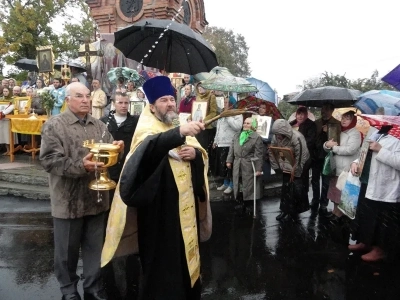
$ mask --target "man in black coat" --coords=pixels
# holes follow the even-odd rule
[[[138,293],[139,279],[141,267],[138,255],[128,255],[113,259],[112,263],[105,266],[103,272],[104,281],[108,294],[115,297],[136,299]],[[126,146],[122,159],[117,162],[114,166],[108,168],[110,178],[114,181],[118,182],[126,157],[129,152],[133,136],[138,122],[139,116],[131,116],[128,111],[130,103],[129,97],[126,93],[117,92],[114,101],[115,111],[111,111],[108,116],[104,116],[100,120],[107,124],[108,131],[110,132],[114,139],[123,140]],[[111,204],[115,191],[110,189],[110,204]],[[109,217],[107,215],[106,222]]]
[[[115,140],[123,140],[126,147],[124,152],[123,159],[119,160],[118,163],[108,169],[110,177],[113,181],[118,182],[123,165],[126,157],[129,152],[132,139],[134,133],[140,116],[133,116],[128,112],[129,108],[130,102],[128,95],[124,93],[117,92],[114,101],[115,111],[111,111],[108,116],[105,116],[100,119],[103,122],[107,124],[108,130],[111,134]],[[110,200],[114,194],[114,190],[112,190],[110,196]]]

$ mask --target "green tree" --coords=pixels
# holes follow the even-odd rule
[[[366,92],[372,90],[395,90],[395,88],[379,79],[379,73],[376,69],[372,74],[370,78],[357,79],[352,81],[350,86],[354,89],[360,90],[362,92]]]
[[[64,55],[70,55],[79,48],[79,44],[82,44],[82,37],[89,37],[93,36],[93,22],[90,17],[87,5],[81,0],[0,0],[0,27],[2,31],[0,38],[0,60],[12,65],[19,59],[23,57],[35,59],[36,55],[36,47],[41,46],[53,45],[53,51],[56,57]],[[55,31],[51,23],[56,20],[61,20],[64,27],[65,32],[61,34]],[[70,20],[74,17],[79,24],[74,25]],[[80,16],[77,20],[74,15]]]
[[[322,73],[320,77],[315,78],[311,78],[307,80],[303,81],[303,85],[297,86],[303,90],[325,86],[333,86],[349,88],[358,90],[362,92],[373,90],[382,90],[380,89],[394,90],[394,88],[379,79],[379,74],[377,70],[374,70],[370,78],[360,78],[353,80],[346,78],[346,74],[340,75],[326,72]]]
[[[295,105],[290,104],[285,101],[286,100],[281,100],[278,104],[278,108],[282,115],[283,115],[284,119],[288,120],[292,113],[293,113],[297,110],[297,106]]]
[[[248,51],[249,49],[243,35],[236,34],[231,30],[227,30],[218,27],[208,26],[202,35],[212,46],[216,54],[219,65],[228,68],[233,75],[240,77],[248,77],[251,73],[248,61]]]

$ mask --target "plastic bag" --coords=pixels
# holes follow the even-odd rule
[[[343,170],[345,171],[342,171],[338,178],[336,185],[336,188],[341,191],[343,190],[345,183],[346,182],[349,171]]]
[[[336,174],[336,164],[333,156],[333,152],[331,151],[329,151],[325,158],[323,167],[322,174],[328,176],[335,176]]]
[[[359,196],[360,192],[361,183],[359,177],[353,176],[351,172],[349,172],[344,186],[341,195],[341,199],[340,203],[338,207],[342,212],[350,218],[353,219],[355,218],[356,210],[358,203]]]

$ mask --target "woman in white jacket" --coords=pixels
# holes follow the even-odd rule
[[[357,118],[354,111],[348,111],[342,115],[341,123],[340,146],[336,141],[330,140],[323,145],[326,152],[332,151],[334,154],[334,158],[336,165],[336,175],[331,178],[327,196],[334,204],[334,209],[332,212],[334,216],[341,217],[343,214],[338,208],[341,196],[341,191],[336,188],[338,177],[343,170],[348,171],[352,162],[358,158],[362,139],[361,138],[361,134],[355,127],[357,123]]]
[[[229,148],[232,142],[233,136],[241,130],[243,122],[243,115],[238,115],[232,117],[222,118],[218,120],[216,133],[213,145],[213,148],[216,148],[216,157],[214,174],[218,176],[224,177],[224,183],[216,189],[219,190],[223,190],[225,194],[230,194],[233,190],[232,169],[227,169],[226,162],[227,156],[229,152]],[[227,110],[231,108],[231,105],[228,98],[224,98],[224,110]]]
[[[371,262],[382,260],[389,254],[397,255],[399,249],[400,213],[400,140],[389,135],[383,135],[376,143],[375,138],[371,138],[369,149],[373,152],[370,159],[366,158],[362,174],[357,174],[358,170],[358,159],[351,166],[351,171],[353,175],[361,175],[359,180],[367,184],[365,197],[359,200],[357,211],[358,226],[357,239],[357,244],[347,247],[352,251],[364,251],[369,253],[361,256],[362,260]]]

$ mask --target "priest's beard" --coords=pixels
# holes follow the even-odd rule
[[[162,113],[155,105],[155,111],[159,118],[162,122],[168,125],[172,125],[173,120],[178,119],[178,115],[175,110],[170,110],[164,113]]]

